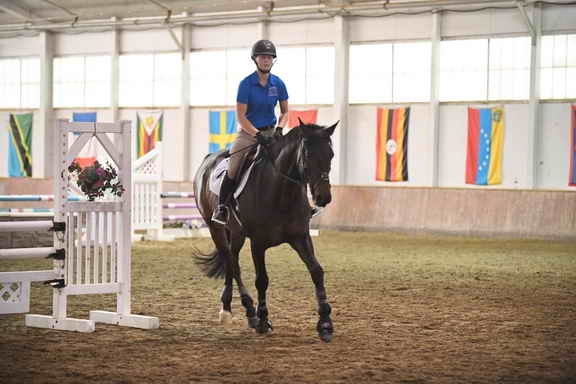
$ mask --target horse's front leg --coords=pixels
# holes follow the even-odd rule
[[[268,318],[268,312],[266,300],[266,294],[269,282],[265,262],[265,249],[257,245],[255,241],[251,241],[252,256],[255,268],[256,278],[255,284],[258,292],[258,301],[257,312],[258,322],[256,326],[256,331],[259,333],[267,333],[272,331],[272,325]]]
[[[298,254],[307,267],[311,276],[313,282],[315,286],[318,308],[319,320],[317,324],[317,330],[320,337],[323,341],[331,342],[334,330],[332,321],[330,316],[331,312],[331,307],[327,300],[327,297],[324,285],[324,273],[323,269],[315,257],[313,245],[312,241],[309,235],[295,239],[289,242],[291,246]]]
[[[231,243],[231,250],[234,261],[234,271],[235,275],[234,278],[237,283],[241,298],[241,302],[244,308],[245,308],[247,321],[250,328],[256,328],[258,321],[253,300],[244,284],[242,280],[239,262],[239,253],[245,241],[245,237],[241,235],[233,236]]]

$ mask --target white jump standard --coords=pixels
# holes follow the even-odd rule
[[[117,123],[72,123],[58,119],[56,129],[56,157],[54,208],[54,226],[66,231],[54,231],[54,248],[42,248],[38,250],[1,250],[0,258],[25,257],[27,251],[35,257],[51,257],[55,259],[53,271],[8,272],[0,273],[0,282],[29,281],[39,281],[48,280],[53,289],[52,315],[26,315],[26,326],[85,332],[95,331],[95,323],[99,322],[148,329],[159,328],[159,318],[131,314],[131,220],[132,186],[131,151],[131,125],[129,121]],[[126,190],[120,199],[100,201],[68,201],[68,168],[88,140],[94,135],[109,155],[118,170],[119,179]],[[89,320],[67,318],[67,299],[69,295],[106,294],[115,293],[117,297],[116,312],[90,311]],[[5,222],[0,228],[11,226],[13,230],[30,230],[31,223]],[[46,229],[51,222],[33,222],[38,228]],[[70,133],[81,133],[69,147]],[[108,133],[116,134],[114,142],[109,139]],[[31,273],[35,273],[34,277],[27,277]]]

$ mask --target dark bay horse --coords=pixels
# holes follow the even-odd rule
[[[309,230],[311,211],[307,195],[308,185],[315,204],[322,207],[331,202],[331,194],[329,176],[333,155],[331,137],[338,123],[328,127],[311,124],[303,124],[300,120],[300,124],[285,135],[277,135],[274,143],[260,149],[264,155],[262,161],[256,164],[242,193],[238,198],[238,211],[231,215],[226,226],[211,222],[211,215],[218,201],[217,196],[209,190],[210,173],[228,154],[222,151],[207,156],[196,173],[194,184],[194,191],[197,205],[209,229],[216,248],[211,254],[206,255],[196,252],[195,257],[208,277],[225,278],[225,286],[221,295],[222,308],[219,319],[224,323],[231,321],[231,305],[234,279],[238,285],[242,304],[246,311],[249,326],[256,329],[257,333],[266,333],[272,330],[266,302],[266,293],[269,282],[265,262],[265,253],[268,248],[287,243],[295,250],[308,269],[315,287],[319,318],[316,330],[323,341],[331,341],[333,333],[333,324],[330,316],[331,310],[324,287],[324,271],[316,258]],[[238,259],[246,238],[250,238],[252,255],[256,274],[255,284],[258,292],[258,305],[256,310],[252,299],[242,281]]]

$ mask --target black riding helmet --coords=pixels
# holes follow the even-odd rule
[[[263,39],[265,40],[260,40],[255,43],[252,48],[251,54],[251,58],[254,60],[256,56],[261,55],[268,55],[274,57],[272,58],[276,58],[276,49],[274,45],[270,40],[267,40]]]

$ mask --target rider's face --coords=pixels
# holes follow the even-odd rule
[[[258,69],[262,72],[266,73],[270,71],[274,62],[274,60],[273,56],[267,55],[259,55],[255,57],[255,59]]]

